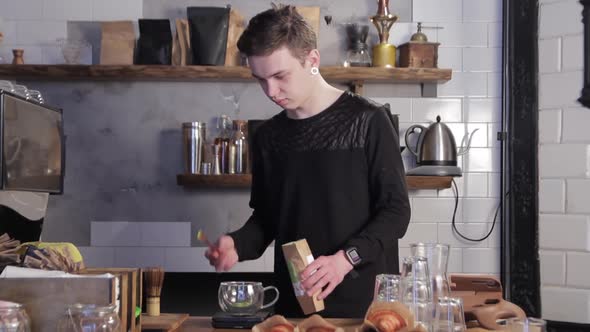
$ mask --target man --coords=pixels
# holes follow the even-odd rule
[[[280,245],[288,242],[306,238],[316,259],[301,273],[302,285],[309,295],[321,290],[318,299],[324,299],[326,308],[321,314],[325,317],[362,317],[373,298],[375,275],[381,273],[398,273],[398,255],[397,240],[405,234],[410,218],[410,208],[397,135],[393,129],[388,110],[352,93],[339,90],[327,84],[319,73],[320,58],[313,30],[292,6],[280,6],[255,15],[238,41],[238,49],[247,56],[252,73],[269,98],[285,110],[266,121],[258,128],[253,141],[253,175],[250,205],[254,213],[240,230],[220,237],[206,252],[206,256],[217,271],[226,271],[239,261],[259,258],[271,242],[275,240],[275,267],[276,285],[281,293],[274,311],[289,317],[301,316],[302,312],[295,297]]]

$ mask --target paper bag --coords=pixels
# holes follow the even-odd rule
[[[323,310],[325,308],[323,300],[318,300],[317,297],[321,290],[312,296],[306,295],[302,288],[299,276],[306,266],[313,262],[314,258],[306,240],[302,239],[297,241],[287,243],[282,245],[282,248],[286,263],[288,267],[295,294],[300,305],[303,311],[306,315]]]
[[[320,6],[296,6],[297,11],[311,26],[316,33],[316,37],[319,43],[320,16]]]
[[[100,57],[100,64],[109,65],[132,65],[134,61],[135,33],[132,21],[115,21],[111,22],[102,22],[101,50]]]
[[[190,41],[189,24],[187,19],[176,19],[175,24],[176,28],[176,32],[174,36],[172,51],[172,65],[178,65],[183,66],[192,64],[192,53]]]
[[[242,64],[240,53],[238,49],[237,44],[239,38],[245,29],[245,20],[243,16],[235,9],[231,8],[229,16],[229,20],[227,40],[225,63],[225,66],[241,66]]]

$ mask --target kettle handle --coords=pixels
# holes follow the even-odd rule
[[[409,142],[409,136],[414,133],[416,128],[421,128],[420,135],[423,135],[426,130],[426,127],[416,124],[418,125],[413,125],[408,128],[405,133],[405,140],[406,148],[416,157],[418,157],[417,147],[415,150],[408,144]],[[419,141],[416,143],[419,144]]]

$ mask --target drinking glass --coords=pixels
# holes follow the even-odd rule
[[[374,296],[374,301],[387,302],[393,302],[400,301],[400,289],[401,279],[400,275],[388,274],[380,274],[376,276]]]
[[[514,318],[508,319],[506,323],[506,327],[507,331],[512,332],[546,332],[546,320],[535,318],[530,317],[526,318]]]
[[[401,296],[402,302],[409,307],[415,318],[416,323],[422,325],[428,330],[430,330],[433,314],[432,307],[432,292],[430,286],[430,276],[427,259],[421,256],[412,256],[403,258],[401,281],[402,279]]]
[[[463,306],[463,302],[461,298],[449,297],[439,297],[436,305],[437,307],[436,311],[437,315],[434,324],[434,331],[457,332],[464,332],[466,329]]]

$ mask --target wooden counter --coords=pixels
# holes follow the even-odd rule
[[[230,329],[215,329],[211,327],[211,317],[190,317],[185,321],[180,328],[175,331],[182,332],[235,332],[240,330]],[[327,319],[334,324],[343,328],[345,332],[356,332],[357,328],[362,324],[362,320],[358,319]],[[469,328],[466,332],[489,332],[491,331],[479,328]],[[290,319],[290,321],[296,323],[299,319]]]

